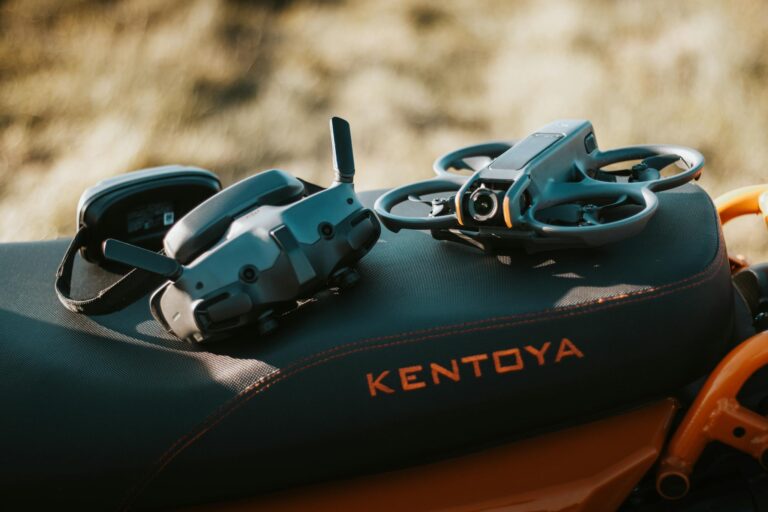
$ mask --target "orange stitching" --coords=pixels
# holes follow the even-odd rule
[[[554,318],[564,318],[577,316],[614,307],[620,300],[622,304],[629,304],[663,296],[676,292],[696,287],[715,277],[723,265],[724,248],[722,230],[718,231],[718,248],[712,261],[700,272],[679,281],[656,287],[617,295],[586,304],[577,304],[560,308],[552,308],[535,312],[476,320],[448,326],[442,326],[365,339],[332,348],[298,360],[288,367],[293,369],[285,373],[277,370],[253,382],[220,406],[202,422],[194,435],[184,434],[171,445],[155,463],[152,470],[128,492],[119,508],[126,511],[133,500],[139,496],[146,488],[181,452],[246,403],[254,396],[268,389],[273,385],[303,371],[336,359],[362,351],[371,350],[449,336],[453,334],[467,334],[473,332],[534,323],[538,321],[537,316],[544,316],[555,311]],[[321,359],[307,365],[301,366],[306,361],[365,343],[387,340],[415,334],[438,331],[452,328],[444,333],[415,338],[406,338],[396,342],[357,348]],[[515,318],[531,318],[520,322],[510,322],[465,330],[455,328]],[[560,314],[578,308],[584,308],[574,313]],[[693,280],[690,284],[678,288],[677,286]],[[628,297],[637,297],[630,300],[623,300]],[[654,293],[662,290],[667,290],[661,293]],[[263,387],[258,386],[266,381]]]
[[[539,311],[512,315],[506,315],[442,326],[438,326],[393,334],[367,338],[342,345],[338,345],[320,352],[307,356],[292,363],[290,367],[295,367],[305,362],[340,350],[345,348],[367,343],[450,329],[519,318],[527,318],[545,316],[554,313],[589,307],[598,304],[603,304],[667,289],[697,279],[705,274],[714,273],[722,267],[722,260],[719,258],[709,263],[705,269],[696,274],[675,282],[653,288],[648,288],[619,294],[588,303],[584,303],[567,306],[544,309]],[[720,246],[717,253],[718,257],[723,253]],[[244,388],[241,393],[248,388]]]
[[[621,305],[634,303],[660,297],[695,287],[714,277],[724,264],[722,237],[719,236],[718,248],[715,259],[699,273],[676,282],[661,286],[618,295],[590,303],[549,309],[536,312],[485,319],[447,326],[436,327],[396,334],[365,339],[335,347],[303,358],[290,365],[287,372],[275,371],[253,382],[219,407],[201,423],[193,435],[185,434],[174,442],[155,463],[152,470],[130,490],[123,502],[122,509],[127,509],[131,503],[181,452],[246,403],[253,397],[283,380],[306,370],[355,353],[445,337],[508,327],[535,323],[541,320],[575,317]],[[515,322],[508,322],[461,330],[461,328],[501,320],[510,320],[515,318],[529,318]],[[394,342],[355,348],[351,348],[362,344],[393,339],[407,337]],[[436,331],[446,331],[441,333],[413,338],[406,338],[413,334],[423,334]],[[313,359],[318,359],[306,365],[301,364]],[[547,316],[550,312],[555,312],[555,316]],[[685,286],[677,286],[687,282],[691,282]],[[581,311],[570,312],[576,308]],[[344,349],[351,349],[344,352],[339,352]]]

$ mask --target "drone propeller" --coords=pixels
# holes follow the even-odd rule
[[[484,168],[492,162],[493,158],[486,156],[471,156],[463,158],[458,158],[450,162],[450,167],[459,171],[468,171],[475,172]]]
[[[582,206],[574,203],[567,203],[546,208],[541,210],[538,215],[544,223],[558,225],[562,224],[567,225],[577,225],[581,221],[583,209]]]
[[[572,203],[568,203],[557,205],[541,210],[538,215],[544,222],[555,225],[592,226],[603,224],[601,220],[605,211],[622,206],[630,203],[628,196],[625,194],[620,196],[617,200],[611,203],[602,205]]]
[[[421,199],[418,195],[412,194],[408,194],[408,200],[412,202],[423,204],[431,208],[430,217],[434,217],[446,214],[452,213],[451,209],[453,204],[453,196],[447,197],[439,197],[429,200]]]
[[[603,212],[621,206],[628,204],[628,197],[625,193],[612,203],[599,206],[591,204],[583,206],[583,221],[589,225],[597,225],[602,223],[601,219]]]
[[[661,178],[661,170],[674,163],[680,160],[680,156],[675,154],[663,154],[650,157],[645,159],[630,168],[611,171],[606,171],[598,170],[595,174],[595,178],[605,181],[615,182],[617,176],[623,177],[627,177],[636,182],[644,182],[657,180]]]
[[[469,169],[473,171],[477,171],[484,168],[490,164],[494,160],[488,156],[477,156],[475,157],[468,157],[463,159],[462,161]]]
[[[409,194],[408,196],[408,200],[414,202],[421,203],[429,206],[433,205],[431,200],[425,200],[414,194]]]
[[[644,159],[640,164],[638,164],[632,167],[633,175],[635,177],[635,181],[651,181],[660,179],[661,176],[660,171],[666,167],[680,160],[680,156],[673,154],[664,154]]]

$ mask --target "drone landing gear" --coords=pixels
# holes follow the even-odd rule
[[[266,335],[274,331],[278,327],[278,323],[273,310],[268,310],[257,319],[256,324],[258,331],[260,335]]]
[[[337,287],[341,289],[346,289],[355,285],[360,279],[360,277],[357,271],[351,268],[342,268],[333,274],[329,282],[332,287]]]

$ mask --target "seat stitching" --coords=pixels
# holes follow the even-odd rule
[[[669,284],[605,298],[590,303],[545,310],[533,313],[497,317],[469,322],[365,339],[335,347],[304,358],[287,367],[287,371],[277,370],[253,382],[219,407],[193,430],[177,439],[153,465],[151,470],[128,493],[121,508],[127,508],[160,473],[184,450],[256,395],[278,383],[304,371],[359,352],[374,350],[451,336],[535,323],[545,320],[574,317],[622,305],[645,301],[699,286],[716,276],[724,263],[722,239],[720,235],[717,256],[707,267],[697,274]],[[496,321],[522,319],[477,327],[466,328]],[[376,345],[368,344],[404,337],[404,339]],[[415,334],[424,334],[436,331],[446,331],[414,337],[407,337]],[[364,342],[366,346],[360,347]]]

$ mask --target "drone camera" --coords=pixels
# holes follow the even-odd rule
[[[499,211],[499,200],[497,191],[481,186],[471,193],[468,204],[468,209],[471,217],[478,222],[485,222],[495,217]]]

